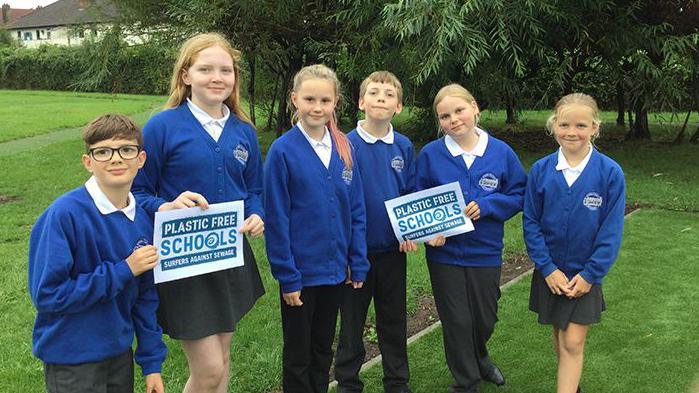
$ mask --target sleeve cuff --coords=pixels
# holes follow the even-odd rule
[[[132,272],[127,263],[126,260],[122,260],[117,263],[115,267],[119,281],[123,284],[127,283],[135,277]]]
[[[282,290],[282,293],[290,293],[294,292],[299,291],[302,289],[302,283],[299,279],[298,281],[293,281],[286,283],[279,282]]]
[[[555,263],[549,262],[545,264],[539,269],[538,269],[541,274],[545,278],[555,271],[558,267],[554,264]]]
[[[579,275],[583,278],[590,284],[595,284],[595,280],[594,279],[590,274],[590,273],[584,270],[580,272]]]
[[[488,201],[484,198],[477,198],[475,199],[474,199],[478,205],[480,210],[480,217],[486,217],[490,215],[490,209],[491,211]],[[468,201],[466,204],[468,205]]]

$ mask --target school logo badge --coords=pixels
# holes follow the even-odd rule
[[[484,190],[489,192],[493,191],[497,189],[499,183],[499,179],[495,175],[491,173],[485,173],[480,179],[478,183],[480,187]]]
[[[234,157],[242,164],[245,165],[248,159],[249,154],[246,148],[242,144],[238,144],[235,148],[233,152]]]
[[[391,166],[394,170],[401,173],[404,167],[404,161],[402,157],[400,156],[396,156],[392,158],[391,162]]]
[[[592,211],[598,210],[602,205],[603,203],[603,198],[598,193],[594,192],[587,193],[583,200],[583,205]]]
[[[138,240],[133,248],[133,252],[134,251],[148,245],[149,243],[148,239],[147,239],[144,237],[143,237]]]
[[[352,182],[353,172],[351,168],[345,168],[343,171],[341,176],[344,182],[349,186],[351,183]]]

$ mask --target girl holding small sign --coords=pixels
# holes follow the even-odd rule
[[[222,35],[209,33],[196,35],[185,42],[181,49],[172,74],[169,98],[163,111],[152,117],[144,127],[144,148],[148,155],[147,162],[134,181],[133,191],[140,205],[152,214],[161,211],[199,206],[204,210],[210,204],[244,199],[245,219],[240,232],[260,237],[264,229],[261,195],[263,187],[262,160],[255,130],[240,104],[239,91],[239,68],[240,52],[234,49]],[[245,238],[243,242],[244,266],[159,284],[160,305],[158,318],[164,332],[181,342],[188,361],[190,376],[184,388],[185,392],[226,392],[228,387],[230,368],[229,362],[232,337],[236,324],[251,308],[264,291],[253,253]]]
[[[334,71],[323,65],[313,65],[302,68],[294,78],[291,100],[296,110],[294,117],[299,122],[271,145],[265,162],[265,209],[269,224],[265,236],[268,257],[273,275],[280,282],[280,297],[284,343],[283,354],[283,390],[287,393],[318,393],[327,391],[337,315],[344,291],[343,286],[346,280],[355,288],[361,288],[369,269],[367,258],[365,208],[361,181],[348,139],[337,127],[335,110],[340,94],[339,82]]]
[[[625,205],[625,179],[620,166],[610,158],[600,153],[593,147],[592,142],[599,134],[600,121],[597,103],[587,94],[574,93],[560,99],[546,125],[561,147],[558,151],[539,160],[532,166],[526,188],[523,222],[524,236],[530,258],[535,262],[536,270],[532,277],[530,300],[530,309],[538,314],[538,323],[552,325],[554,346],[558,362],[557,393],[581,392],[579,385],[583,364],[583,352],[589,325],[600,321],[602,312],[605,308],[601,284],[603,279],[616,258],[621,243]]]
[[[417,188],[420,190],[458,181],[467,204],[464,214],[474,221],[474,231],[446,238],[440,235],[427,242],[426,254],[434,298],[443,327],[443,337],[447,363],[455,381],[451,392],[476,392],[481,379],[500,385],[505,383],[503,375],[489,357],[486,344],[493,332],[497,317],[497,304],[500,294],[499,286],[502,258],[504,222],[522,209],[526,175],[518,158],[509,146],[477,127],[479,108],[473,96],[464,88],[456,83],[441,88],[434,100],[434,110],[438,118],[440,129],[445,136],[426,145],[417,158]]]

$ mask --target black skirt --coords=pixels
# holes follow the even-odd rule
[[[245,236],[243,245],[244,265],[239,267],[163,283],[157,285],[160,301],[157,316],[164,333],[175,339],[186,340],[200,339],[214,334],[235,331],[237,322],[245,315],[265,292],[253,252]]]
[[[570,299],[563,295],[557,295],[552,293],[541,274],[535,270],[532,276],[529,304],[529,309],[534,312],[538,313],[538,320],[539,324],[553,325],[562,330],[566,330],[570,322],[582,325],[588,325],[600,322],[601,318],[601,314],[606,308],[601,285],[593,284],[590,292],[578,298]]]

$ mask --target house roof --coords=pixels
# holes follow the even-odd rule
[[[105,0],[59,0],[44,7],[38,8],[18,19],[8,25],[8,29],[21,29],[41,27],[47,27],[106,22],[114,19],[117,15],[117,11],[113,4]]]
[[[13,22],[22,17],[28,14],[34,10],[32,9],[26,9],[10,8],[9,11],[9,20],[7,24],[8,25],[12,24]],[[0,17],[0,26],[4,25],[3,21]]]

